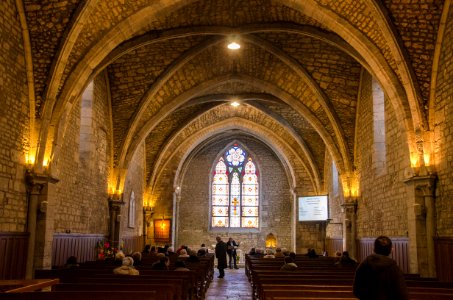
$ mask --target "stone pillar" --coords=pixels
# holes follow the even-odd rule
[[[407,187],[408,237],[409,237],[409,273],[418,273],[423,277],[436,277],[436,269],[434,247],[434,238],[437,228],[436,224],[435,199],[435,183],[437,179],[437,175],[432,174],[424,176],[414,176],[405,180]]]
[[[143,209],[143,226],[144,230],[143,234],[144,238],[144,245],[145,245],[152,242],[149,241],[148,234],[148,230],[150,226],[150,224],[152,220],[152,216],[154,213],[153,207],[148,206],[144,206]]]
[[[120,229],[121,219],[121,208],[125,203],[122,199],[122,195],[114,195],[114,196],[108,199],[109,203],[110,226],[109,234],[109,238],[110,240],[115,246],[119,246]],[[113,243],[118,242],[118,245],[116,245]]]
[[[27,258],[25,278],[31,280],[34,276],[34,269],[38,267],[51,267],[51,241],[53,237],[53,230],[47,230],[47,223],[53,223],[53,219],[48,220],[49,214],[47,214],[48,183],[56,183],[58,180],[46,174],[37,174],[30,170],[26,171],[25,179],[27,188],[28,204],[27,230],[29,233],[29,237],[27,253]]]
[[[302,195],[303,192],[301,188],[295,187],[294,188],[290,190],[292,194],[293,198],[293,203],[291,211],[292,211],[291,218],[292,218],[291,239],[291,251],[296,252],[297,252],[297,231],[298,219],[297,215],[298,211],[298,195]]]
[[[357,257],[356,248],[356,222],[357,202],[349,199],[349,201],[347,201],[341,205],[343,214],[344,214],[343,221],[343,251],[348,251],[351,257],[355,258]]]
[[[176,187],[173,193],[173,205],[172,226],[172,232],[171,241],[172,245],[177,245],[177,239],[176,241],[177,232],[179,224],[179,207],[181,199],[181,197],[180,186]]]

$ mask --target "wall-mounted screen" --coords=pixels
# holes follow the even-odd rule
[[[298,221],[324,221],[328,219],[328,195],[323,195],[321,196],[304,196],[298,197]]]

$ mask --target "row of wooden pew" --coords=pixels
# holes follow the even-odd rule
[[[190,271],[152,270],[150,265],[137,266],[140,276],[118,275],[113,274],[113,270],[116,266],[110,263],[100,262],[92,262],[83,264],[76,268],[66,269],[36,270],[35,278],[58,278],[51,285],[50,291],[28,291],[13,289],[8,292],[0,294],[0,297],[7,297],[4,299],[34,299],[67,300],[78,299],[133,300],[155,299],[170,300],[197,300],[204,299],[205,293],[213,277],[214,271],[214,255],[209,255],[200,258],[200,262],[187,262],[186,264]]]
[[[295,262],[298,266],[298,269],[294,271],[280,271],[280,267],[284,264],[283,259],[266,259],[246,255],[246,274],[252,286],[254,300],[293,299],[356,299],[352,292],[352,287],[355,270],[355,266],[343,266],[335,265],[334,258],[326,257],[310,258],[303,256],[297,257]],[[453,299],[453,282],[441,282],[432,278],[422,278],[415,274],[406,274],[406,281],[411,299],[435,300],[446,299]]]

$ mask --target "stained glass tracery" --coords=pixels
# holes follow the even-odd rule
[[[258,175],[255,164],[250,156],[239,145],[235,144],[226,151],[224,155],[217,160],[213,177],[212,186],[212,216],[211,223],[212,227],[249,228],[258,228],[259,224],[259,194]]]

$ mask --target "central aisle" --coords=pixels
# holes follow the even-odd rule
[[[232,300],[230,299],[239,300],[248,300],[252,299],[252,289],[250,284],[245,274],[244,268],[240,268],[238,269],[225,269],[225,277],[221,279],[217,278],[219,274],[217,268],[215,271],[214,279],[209,288],[206,294],[206,300],[226,300],[224,299]]]

